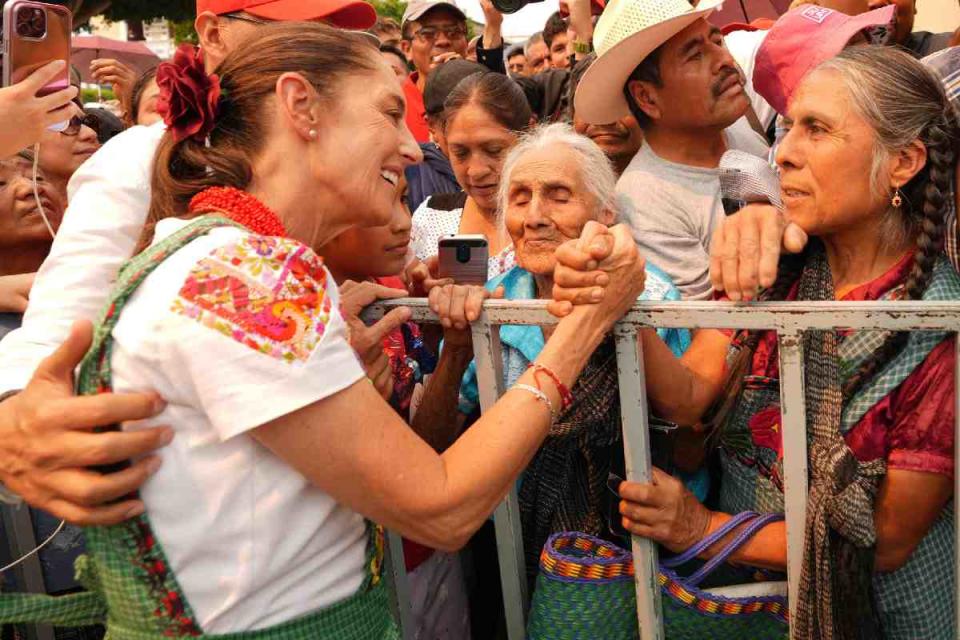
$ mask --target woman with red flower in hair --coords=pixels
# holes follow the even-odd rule
[[[442,455],[429,447],[379,395],[348,344],[339,289],[316,251],[350,228],[388,224],[404,167],[420,160],[420,151],[405,124],[405,100],[392,72],[365,37],[316,24],[266,24],[218,68],[217,76],[203,77],[197,59],[182,55],[159,74],[168,126],[155,160],[149,246],[122,270],[78,379],[80,393],[156,388],[168,405],[155,419],[121,427],[126,431],[169,423],[177,435],[158,458],[159,467],[140,492],[147,512],[120,526],[86,529],[87,540],[110,636],[146,638],[207,634],[279,638],[381,639],[397,637],[380,572],[382,537],[377,523],[432,548],[455,551],[485,522],[539,447],[590,354],[644,288],[643,266],[628,230],[616,227],[617,247],[606,263],[611,280],[602,303],[578,309],[559,323],[531,371]],[[406,292],[379,287],[379,295],[400,297]]]

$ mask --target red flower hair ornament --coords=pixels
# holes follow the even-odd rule
[[[158,67],[156,78],[160,91],[157,108],[174,139],[178,143],[189,138],[204,141],[215,126],[221,94],[220,80],[217,74],[207,74],[204,67],[202,51],[189,44],[181,44],[178,48],[172,62],[163,63]]]

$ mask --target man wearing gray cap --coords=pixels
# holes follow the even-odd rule
[[[465,58],[468,46],[466,16],[453,0],[411,0],[407,6],[402,21],[402,49],[416,69],[404,84],[404,91],[407,102],[407,125],[419,143],[429,142],[429,129],[426,122],[423,95],[428,74],[439,65],[452,59]],[[488,25],[477,45],[477,58],[480,63],[492,68],[488,61],[498,61],[502,71],[503,42],[499,34],[502,17],[492,6],[489,0],[480,0]]]

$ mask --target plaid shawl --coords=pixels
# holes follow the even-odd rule
[[[622,439],[616,357],[613,339],[608,337],[592,355],[572,390],[574,402],[553,424],[545,441],[528,466],[523,478],[518,497],[520,509],[527,574],[532,585],[537,575],[540,554],[549,536],[559,531],[578,531],[601,536],[605,528],[605,488],[615,449],[620,451]]]

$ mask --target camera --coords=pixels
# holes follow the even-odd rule
[[[456,246],[456,260],[458,263],[465,264],[469,262],[471,257],[471,246],[464,244],[460,244]]]
[[[39,7],[34,7],[27,6],[18,8],[15,18],[15,26],[17,35],[23,38],[39,40],[43,39],[47,33],[47,16],[45,10]]]
[[[495,8],[502,13],[507,14],[511,14],[517,12],[528,4],[537,2],[541,2],[544,0],[491,0]]]

